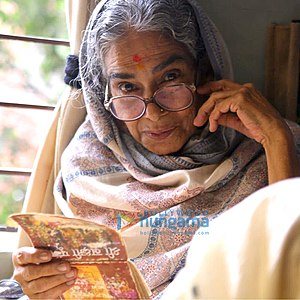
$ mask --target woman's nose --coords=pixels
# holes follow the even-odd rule
[[[155,89],[154,87],[144,92],[144,99],[147,99],[146,104],[146,109],[145,113],[143,117],[145,117],[153,121],[157,121],[163,115],[167,113],[167,112],[158,106],[153,98],[153,96],[157,88]]]
[[[151,102],[153,103],[148,103],[146,109],[144,116],[144,117],[149,119],[153,121],[158,121],[161,117],[163,115],[167,113],[166,111],[161,108],[155,103]]]

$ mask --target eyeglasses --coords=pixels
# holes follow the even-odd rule
[[[146,108],[149,103],[154,103],[164,110],[172,112],[176,112],[184,110],[188,108],[193,104],[194,98],[194,93],[196,89],[195,85],[187,85],[183,83],[178,83],[180,84],[176,84],[163,87],[157,90],[151,98],[145,98],[138,96],[133,95],[125,96],[116,96],[109,99],[108,96],[108,86],[106,87],[106,91],[104,105],[107,110],[111,112],[114,117],[122,121],[132,121],[136,120],[140,118],[145,114]]]

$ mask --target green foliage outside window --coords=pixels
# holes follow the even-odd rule
[[[46,1],[26,0],[1,0],[0,5],[0,26],[2,33],[6,33],[53,38],[63,39],[67,39],[67,30],[65,21],[64,0],[50,0]],[[68,50],[66,48],[51,46],[42,46],[45,58],[41,67],[42,74],[47,79],[53,72],[60,71],[65,62],[65,58]],[[34,60],[34,53],[31,59]],[[8,32],[3,32],[4,30]]]
[[[35,104],[50,104],[55,105],[65,86],[63,81],[65,60],[70,48],[61,46],[53,46],[17,41],[0,40],[0,90],[0,101],[8,102],[12,101]],[[37,132],[45,133],[51,119],[51,113],[18,109],[0,108],[0,167],[32,168],[38,145],[41,141]],[[65,5],[64,0],[0,0],[0,33],[33,36],[68,40],[65,18]],[[0,224],[6,223],[8,215],[21,210],[29,178],[22,176],[16,176],[0,175]]]

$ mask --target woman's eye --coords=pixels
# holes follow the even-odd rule
[[[171,81],[177,79],[179,75],[177,72],[169,72],[171,73],[167,73],[164,77],[164,81]]]
[[[119,84],[119,89],[123,92],[131,92],[135,90],[136,90],[136,86],[134,84],[130,83],[122,83],[124,84]]]

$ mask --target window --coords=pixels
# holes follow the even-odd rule
[[[29,177],[38,146],[43,139],[51,120],[53,108],[65,86],[63,80],[65,59],[69,53],[67,38],[67,32],[64,11],[64,0],[46,0],[42,1],[30,0],[1,0],[0,5],[0,112],[0,217],[0,224],[10,224],[6,217],[12,213],[19,212],[22,206]]]

